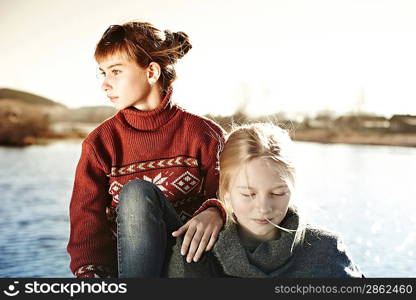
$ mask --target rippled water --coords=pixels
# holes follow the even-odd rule
[[[415,179],[416,161],[416,148],[377,146],[335,145],[326,145],[311,143],[298,143],[296,148],[298,156],[299,187],[302,191],[302,202],[310,212],[310,218],[316,222],[341,234],[353,259],[368,277],[416,277],[416,183]]]
[[[313,221],[325,227],[338,232],[342,236],[353,259],[368,277],[416,277],[416,212],[416,183],[414,174],[416,169],[416,148],[343,145],[327,145],[311,143],[296,143],[295,148],[298,158],[298,185],[300,204],[304,206]],[[68,210],[75,168],[80,152],[80,143],[76,141],[66,141],[44,146],[33,146],[21,149],[0,147],[0,190],[2,194],[0,209],[0,277],[72,277],[69,268],[69,257],[66,251],[69,229]]]

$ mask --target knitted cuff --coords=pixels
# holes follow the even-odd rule
[[[203,202],[203,203],[193,215],[193,217],[194,217],[200,213],[208,208],[213,207],[217,208],[220,214],[224,225],[226,222],[226,212],[222,204],[219,200],[215,199],[209,199]]]
[[[96,265],[92,264],[90,265],[86,265],[79,268],[74,272],[74,275],[78,278],[107,278],[116,277],[115,275],[115,271],[110,267],[105,266],[101,265]]]
[[[80,274],[79,274],[75,277],[80,278],[99,278],[101,277],[97,274],[93,272],[88,272]]]

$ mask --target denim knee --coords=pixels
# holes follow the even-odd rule
[[[135,211],[140,210],[138,211],[146,210],[146,208],[149,208],[149,201],[155,201],[159,202],[158,188],[153,184],[147,181],[139,179],[135,179],[130,181],[124,185],[120,194],[120,202],[117,208],[119,210]]]

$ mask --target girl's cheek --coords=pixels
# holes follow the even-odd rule
[[[286,197],[280,201],[279,202],[275,204],[276,209],[281,210],[279,211],[283,211],[288,207],[289,201],[289,197]]]
[[[239,207],[241,212],[246,215],[251,211],[251,205],[249,203],[245,203]]]

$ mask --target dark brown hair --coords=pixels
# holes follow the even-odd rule
[[[144,22],[133,21],[120,25],[111,25],[105,32],[98,43],[95,50],[94,57],[97,62],[113,54],[120,53],[125,55],[140,66],[146,68],[151,62],[155,62],[159,64],[161,68],[161,75],[159,79],[159,83],[162,89],[163,93],[166,93],[167,89],[176,78],[176,73],[173,66],[177,60],[183,57],[192,47],[188,37],[184,32],[172,32],[168,30],[164,30],[164,35],[150,23]]]

